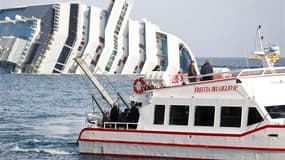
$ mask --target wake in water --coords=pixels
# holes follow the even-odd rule
[[[14,143],[11,143],[9,148],[11,148],[10,151],[11,152],[21,152],[33,154],[36,153],[54,155],[76,155],[79,153],[75,151],[78,149],[77,148],[73,146],[69,147],[68,144],[62,143],[62,140],[42,140],[35,138],[31,138],[33,139],[24,139]]]
[[[22,148],[17,145],[15,147],[11,149],[11,151],[18,152],[32,152],[41,153],[45,153],[53,155],[74,155],[79,154],[74,152],[69,152],[58,149],[59,150],[55,149],[49,149],[45,148],[47,149],[33,148]]]

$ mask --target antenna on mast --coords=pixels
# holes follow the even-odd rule
[[[257,32],[256,37],[257,35],[256,40],[256,49],[260,51],[264,50],[263,49],[263,40],[264,38],[262,34],[261,33],[261,25],[258,25]],[[259,49],[257,48],[258,46],[259,44]]]

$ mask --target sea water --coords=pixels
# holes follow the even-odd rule
[[[55,159],[83,160],[90,159],[127,159],[125,158],[107,157],[79,155],[79,150],[78,146],[74,144],[78,137],[80,130],[86,126],[85,116],[88,111],[99,110],[93,104],[91,98],[92,93],[96,96],[106,111],[109,110],[108,105],[99,97],[101,97],[94,87],[84,75],[42,75],[20,74],[0,74],[0,160],[29,159],[33,160],[36,159],[44,160]],[[127,76],[123,75],[115,76],[110,76],[100,75],[99,79],[114,98],[115,98],[118,91],[127,101],[132,93],[132,84],[135,76]],[[250,67],[257,67],[262,64],[255,62],[247,63],[245,59],[241,58],[208,58],[211,62],[213,66],[222,67],[228,67],[232,69],[238,69]],[[285,62],[283,58],[277,65],[280,66],[285,66]],[[205,58],[198,58],[199,67],[205,59]]]

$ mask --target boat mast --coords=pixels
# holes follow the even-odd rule
[[[261,59],[263,67],[274,67],[275,62],[280,59],[280,51],[278,46],[273,45],[267,48],[264,48],[263,40],[264,38],[261,33],[261,25],[259,25],[257,31],[256,47],[257,51],[254,51],[253,54],[259,56]],[[257,49],[257,47],[259,42],[259,49]]]
[[[257,31],[257,42],[255,43],[259,43],[259,47],[261,47],[254,53],[258,55],[258,53],[261,57],[261,59],[263,67],[273,67],[273,64],[271,64],[269,59],[266,54],[264,50],[263,43],[263,37],[261,33],[261,25],[259,25]]]
[[[260,46],[259,51],[263,51],[264,47],[263,49],[263,37],[261,33],[261,25],[259,25],[257,31],[257,36],[258,36],[256,41],[260,41],[259,42],[259,43],[259,48]],[[257,43],[258,43],[258,42],[255,42]],[[255,44],[257,45],[258,45],[258,44]]]
[[[99,92],[103,98],[104,99],[105,99],[108,104],[112,107],[115,102],[108,93],[97,79],[95,75],[90,71],[86,62],[81,57],[77,57],[74,59],[77,64],[78,64],[85,74],[96,88]]]

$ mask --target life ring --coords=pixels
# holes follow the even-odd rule
[[[133,88],[134,92],[138,94],[142,94],[146,89],[146,85],[145,81],[141,78],[137,78],[137,80],[136,78],[133,84]],[[138,83],[140,83],[140,88],[137,87]]]

